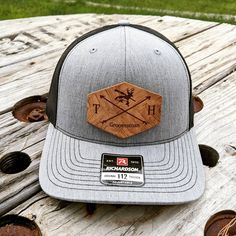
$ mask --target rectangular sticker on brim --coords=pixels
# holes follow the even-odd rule
[[[106,153],[102,154],[101,167],[101,183],[102,183],[106,185],[127,186],[142,186],[144,183],[144,174],[143,157],[140,155],[131,155],[109,154],[104,154]]]

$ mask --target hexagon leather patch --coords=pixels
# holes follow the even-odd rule
[[[88,94],[87,109],[87,121],[91,124],[120,138],[126,138],[132,136],[149,129],[152,128],[160,123],[162,100],[162,96],[157,93],[149,91],[130,83],[124,82],[102,89]]]

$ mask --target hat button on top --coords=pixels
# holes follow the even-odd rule
[[[119,20],[118,23],[120,25],[129,25],[131,23],[127,20]]]

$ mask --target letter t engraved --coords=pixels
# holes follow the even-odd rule
[[[148,115],[155,115],[155,105],[148,105]]]
[[[95,109],[95,114],[99,113],[98,112],[98,110],[100,106],[100,104],[93,104],[93,105]]]

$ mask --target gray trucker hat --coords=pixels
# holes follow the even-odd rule
[[[46,107],[46,112],[50,121],[40,163],[39,178],[42,189],[49,195],[56,198],[70,201],[121,204],[178,204],[196,200],[203,194],[205,186],[204,171],[193,125],[193,108],[191,79],[188,67],[182,55],[172,42],[156,31],[148,27],[123,22],[111,25],[107,25],[89,32],[78,38],[65,50],[56,67],[52,80]]]

